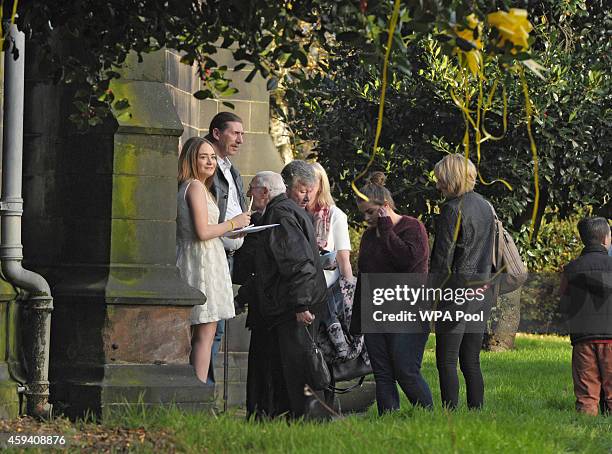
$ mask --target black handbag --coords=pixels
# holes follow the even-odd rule
[[[345,394],[353,390],[362,386],[367,375],[373,373],[371,366],[369,366],[361,354],[359,356],[351,360],[339,363],[335,363],[332,367],[335,382],[352,380],[358,378],[360,378],[358,382],[346,388],[340,388],[333,386],[329,386],[328,389],[336,394]]]
[[[367,363],[362,354],[353,359],[344,362],[334,363],[332,367],[334,380],[337,382],[353,380],[370,374],[372,373],[371,365]]]
[[[305,325],[305,329],[311,341],[305,355],[306,365],[306,373],[307,383],[313,390],[318,391],[327,389],[331,382],[331,375],[323,354],[307,327]]]

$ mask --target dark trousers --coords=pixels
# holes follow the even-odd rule
[[[428,338],[429,333],[374,333],[365,335],[365,341],[374,374],[376,385],[376,396],[379,415],[388,411],[400,409],[399,397],[397,383],[412,404],[428,408],[433,406],[431,391],[427,383],[421,375],[421,367],[424,349]]]
[[[248,359],[248,365],[246,395],[246,403],[247,419],[254,417],[257,419],[268,417],[272,417],[279,413],[274,404],[274,386],[278,384],[278,378],[274,376],[271,362],[273,357],[272,353],[274,350],[274,338],[269,330],[264,326],[259,326],[251,329]]]
[[[274,398],[275,414],[281,414],[285,408],[290,418],[298,418],[304,416],[305,408],[307,401],[304,392],[307,372],[305,366],[305,356],[311,342],[304,325],[293,319],[276,325],[271,332],[275,345],[271,357],[271,371],[274,383]],[[309,329],[311,333],[318,332],[320,317],[316,317]]]
[[[483,332],[471,333],[465,332],[465,323],[454,326],[452,330],[446,331],[444,325],[436,325],[436,362],[439,375],[442,403],[447,408],[454,409],[458,406],[459,382],[457,371],[457,360],[459,360],[460,368],[465,378],[467,394],[467,403],[469,408],[481,408],[484,400],[484,383],[480,365],[480,354],[483,338]]]

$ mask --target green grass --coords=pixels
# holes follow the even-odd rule
[[[549,336],[520,336],[517,340],[517,350],[511,352],[482,354],[482,366],[485,379],[485,408],[481,411],[468,411],[465,407],[465,395],[462,390],[460,409],[451,414],[441,410],[432,336],[426,350],[423,370],[434,394],[435,410],[431,412],[411,408],[404,398],[400,412],[379,418],[372,407],[367,414],[352,416],[326,423],[296,423],[289,425],[285,422],[249,423],[235,416],[225,415],[218,417],[184,413],[173,408],[153,412],[131,411],[104,423],[129,427],[162,428],[172,433],[179,452],[310,452],[319,454],[341,452],[373,453],[382,452],[525,452],[542,454],[565,452],[612,453],[612,418],[583,416],[575,413],[570,367],[571,349],[568,339]]]

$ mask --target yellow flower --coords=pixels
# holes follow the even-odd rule
[[[459,26],[455,26],[453,30],[456,36],[472,45],[472,49],[468,50],[458,46],[453,50],[459,57],[460,63],[467,66],[474,75],[478,73],[483,61],[481,50],[483,46],[481,38],[482,34],[482,24],[473,13],[466,17],[467,27]]]
[[[462,26],[455,26],[453,29],[456,35],[464,40],[468,42],[476,49],[482,49],[483,46],[481,38],[482,32],[482,25],[474,14],[470,14],[470,15],[466,17],[467,27],[465,28]]]
[[[496,46],[503,48],[508,41],[521,50],[525,50],[529,48],[528,38],[529,34],[533,27],[527,18],[527,11],[523,9],[510,8],[509,12],[499,11],[488,14],[488,22],[499,31],[500,38]],[[516,49],[512,49],[512,53],[516,55]]]
[[[483,61],[482,53],[479,51],[471,51],[466,53],[465,57],[466,61],[468,67],[472,73],[474,75],[478,74],[479,70],[482,65]]]

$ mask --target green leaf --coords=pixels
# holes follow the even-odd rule
[[[129,121],[132,117],[132,115],[129,111],[125,111],[115,117],[119,121],[125,122]]]
[[[210,89],[206,89],[204,90],[200,90],[195,92],[193,95],[196,99],[202,100],[207,99],[214,98],[214,96]]]
[[[73,103],[73,104],[78,110],[82,112],[87,111],[89,107],[88,104],[80,100],[75,100]]]
[[[269,44],[273,41],[274,37],[270,35],[263,37],[259,42],[259,46],[263,49],[267,48]]]
[[[278,86],[278,79],[276,78],[271,78],[267,81],[266,88],[268,91],[275,90]]]
[[[214,81],[214,85],[215,89],[219,92],[223,92],[228,89],[229,85],[229,81],[224,79],[219,79]]]
[[[303,51],[300,51],[296,52],[297,58],[302,66],[307,66],[308,64],[308,57]]]
[[[127,98],[123,98],[119,100],[118,100],[113,104],[113,108],[116,110],[123,110],[129,107],[130,107],[129,101]]]
[[[193,64],[195,60],[195,56],[192,54],[186,54],[180,58],[180,63],[185,64],[190,66],[193,65]]]
[[[342,32],[336,35],[336,39],[339,41],[348,42],[354,42],[360,40],[361,36],[358,32],[352,31],[348,31],[346,32]]]
[[[239,90],[233,87],[230,87],[225,90],[221,92],[221,96],[227,97],[239,92]]]
[[[222,104],[227,107],[231,108],[233,110],[235,109],[235,105],[233,103],[225,101],[223,101]]]
[[[283,66],[285,68],[289,68],[295,65],[297,58],[294,53],[293,55],[292,53],[286,61]]]
[[[248,83],[252,81],[256,74],[257,74],[258,70],[257,68],[254,68],[247,76],[245,79],[246,82]]]
[[[102,124],[103,120],[101,118],[97,116],[93,116],[88,119],[88,124],[91,126],[95,126],[101,124]]]

